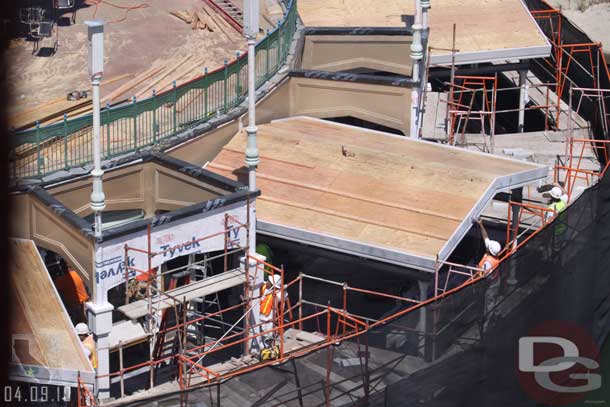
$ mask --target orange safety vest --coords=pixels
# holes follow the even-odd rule
[[[485,271],[489,271],[493,270],[497,267],[500,262],[501,261],[497,258],[488,253],[486,253],[482,258],[478,264],[478,268],[482,269]],[[491,267],[489,269],[485,269],[485,264],[488,262]]]
[[[260,304],[260,313],[266,316],[269,316],[273,308],[274,302],[274,295],[273,290],[272,292],[266,295],[263,299]],[[265,293],[267,289],[267,288],[268,287],[264,286],[261,289],[261,295],[262,297]]]
[[[96,349],[95,342],[93,338],[93,335],[89,335],[82,341],[83,345],[90,353],[89,358],[94,369],[98,369],[98,363]]]
[[[90,299],[89,298],[83,281],[75,270],[69,269],[65,274],[55,279],[55,284],[64,301],[65,301],[72,306],[83,304]]]

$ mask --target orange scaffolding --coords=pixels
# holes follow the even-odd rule
[[[493,137],[495,126],[497,91],[498,82],[497,75],[493,77],[475,76],[459,76],[454,76],[450,87],[448,100],[449,130],[449,145],[464,144],[464,137],[468,124],[470,120],[479,120],[481,127],[481,133],[485,134],[486,124],[490,130],[490,136]],[[477,96],[480,92],[481,101],[475,105]]]
[[[609,140],[594,140],[588,139],[570,138],[567,143],[568,149],[567,157],[558,157],[554,169],[554,181],[557,183],[563,183],[568,199],[571,201],[576,184],[579,179],[583,181],[585,187],[589,187],[596,181],[604,176],[610,164],[609,155]],[[596,153],[598,161],[601,163],[598,169],[584,168],[585,158],[585,154],[589,151]]]
[[[151,388],[154,384],[153,371],[159,366],[171,363],[178,379],[178,386],[184,395],[187,390],[216,383],[266,366],[278,364],[323,348],[330,348],[339,342],[355,338],[370,330],[454,293],[487,276],[481,269],[450,262],[438,262],[433,296],[425,300],[417,300],[371,290],[353,287],[347,284],[301,273],[287,283],[285,270],[244,253],[244,266],[245,280],[243,301],[211,313],[207,313],[192,319],[180,315],[179,308],[185,311],[187,300],[173,297],[176,322],[155,332],[152,338],[173,333],[180,339],[179,347],[169,355],[150,355],[149,360],[127,367],[120,366],[119,370],[99,377],[120,377],[121,383],[126,374],[142,368],[149,368],[151,373]],[[523,203],[509,202],[506,243],[500,257],[501,262],[516,251],[549,222],[553,211],[543,206]],[[356,313],[350,299],[357,294],[398,301],[409,306],[379,320],[374,320]],[[205,338],[202,344],[191,345],[186,339],[189,326],[211,320],[228,313],[242,315],[231,328],[216,338]],[[335,305],[317,303],[304,297],[304,287],[311,283],[336,287]],[[271,336],[278,349],[277,356],[267,360],[247,358],[249,347],[264,336]],[[274,299],[274,321],[269,328],[269,322],[251,322],[251,313],[256,303],[270,293]],[[281,277],[279,288],[272,286],[267,293],[256,291],[258,287],[251,286],[251,281],[259,281],[261,275]],[[518,232],[525,212],[541,219],[527,224],[532,232],[522,241]],[[296,345],[286,336],[288,330],[303,332],[316,340]],[[229,230],[248,226],[226,216],[224,233]],[[232,367],[228,368],[226,363],[217,361],[229,358],[227,354],[241,354],[243,363],[231,361]],[[151,258],[159,253],[150,252],[150,243],[146,250],[127,246],[125,251],[136,250],[145,253]],[[450,287],[449,278],[453,275],[460,276],[464,278],[456,287]],[[288,289],[299,294],[292,305],[288,297]],[[221,256],[231,255],[228,242]],[[213,355],[217,357],[215,363],[204,360]],[[513,217],[515,205],[520,209],[517,216]],[[331,370],[332,357],[328,362],[327,371]],[[315,328],[305,332],[306,325]],[[219,234],[202,237],[199,241]],[[151,275],[156,277],[154,270],[149,269]],[[147,271],[134,269],[138,274]],[[241,322],[243,329],[235,329]]]
[[[96,399],[91,391],[82,381],[79,374],[77,381],[78,385],[77,386],[77,399],[76,397],[78,407],[92,407],[99,406]]]
[[[592,88],[600,88],[600,75],[605,75],[610,81],[610,71],[604,57],[602,46],[600,42],[580,43],[576,43],[568,44],[563,42],[562,27],[562,15],[561,10],[556,9],[546,2],[543,2],[550,8],[543,10],[532,10],[531,13],[542,29],[546,28],[550,35],[546,34],[552,45],[551,59],[544,59],[544,67],[550,70],[555,79],[555,91],[557,98],[556,107],[556,115],[555,120],[558,128],[560,122],[561,104],[561,100],[564,95],[566,85],[570,80],[568,75],[571,68],[576,65],[592,78]],[[579,54],[584,54],[589,58],[585,58],[588,66],[581,64],[576,57]]]

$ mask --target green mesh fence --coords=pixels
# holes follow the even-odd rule
[[[244,101],[247,93],[247,53],[220,68],[201,77],[146,99],[114,107],[107,107],[101,110],[101,151],[104,160],[136,151],[144,147],[152,146],[163,140],[227,112]],[[41,177],[57,171],[92,163],[92,114],[82,116],[14,133],[11,160],[11,177],[16,178]],[[296,0],[286,0],[287,11],[277,27],[256,44],[256,87],[260,86],[273,76],[286,61],[297,23],[297,11]]]

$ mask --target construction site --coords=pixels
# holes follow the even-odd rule
[[[603,1],[489,0],[185,0],[176,1],[24,0],[9,25],[14,33],[9,50],[10,112],[10,282],[15,312],[11,329],[12,357],[4,400],[7,405],[92,406],[290,406],[536,406],[604,404],[610,398],[610,197],[610,68],[597,20],[583,28],[573,22],[590,7],[600,16],[610,16],[610,5]],[[522,367],[523,337],[570,341],[576,351],[560,344],[529,370]],[[575,362],[559,368],[561,358]]]

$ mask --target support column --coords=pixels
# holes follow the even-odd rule
[[[526,103],[528,100],[528,91],[526,83],[527,76],[528,70],[519,70],[519,84],[520,90],[519,105],[518,128],[518,132],[524,132],[525,108]]]
[[[429,360],[429,356],[431,352],[432,339],[429,334],[428,317],[428,310],[426,306],[419,308],[419,319],[417,327],[417,332],[421,333],[418,343],[419,348],[425,360]],[[430,281],[418,281],[419,293],[419,301],[426,301],[428,298],[428,293],[430,286]]]
[[[409,137],[415,139],[419,138],[419,125],[418,121],[419,111],[419,104],[421,88],[421,84],[419,83],[421,80],[421,62],[423,58],[423,49],[421,41],[421,32],[422,28],[420,24],[417,23],[412,26],[413,34],[413,41],[410,48],[410,56],[413,62],[412,72],[412,76],[414,83],[411,94],[411,106],[410,129]]]
[[[430,0],[421,0],[422,14],[422,24],[423,30],[427,30],[429,27],[429,10],[431,6]]]
[[[245,163],[248,168],[249,180],[248,186],[250,192],[256,192],[256,169],[260,162],[259,153],[256,137],[257,135],[256,118],[255,73],[255,37],[248,35],[248,125],[246,129],[247,135],[247,141]],[[256,212],[254,209],[254,216],[251,215],[249,229],[249,254],[254,256],[256,248]]]
[[[95,303],[89,302],[86,304],[87,308],[88,325],[93,333],[96,344],[96,348],[98,363],[98,367],[96,372],[96,376],[106,376],[101,378],[96,378],[95,389],[98,399],[105,399],[110,397],[110,379],[107,375],[109,374],[109,344],[108,340],[112,327],[112,312],[114,308],[109,302],[101,303]]]
[[[516,271],[517,265],[515,261],[511,261],[509,269],[509,276],[506,282],[510,285],[517,285]],[[522,203],[523,192],[523,188],[512,189],[510,198],[512,202]],[[513,249],[518,245],[517,238],[519,231],[518,224],[515,224],[511,232],[511,240],[513,240],[513,247],[510,249]],[[520,206],[515,205],[511,208],[513,213],[511,214],[513,221],[519,218],[521,210]]]
[[[251,257],[247,263],[245,256],[240,258],[240,264],[241,270],[245,272],[248,267],[247,279],[248,289],[246,293],[245,293],[248,299],[252,299],[254,297],[258,297],[259,289],[264,283],[264,273],[261,272],[255,273],[256,261]],[[246,313],[249,309],[249,315],[245,318],[246,326],[249,335],[254,335],[261,332],[260,327],[255,329],[249,327],[257,326],[260,322],[260,299],[256,299],[250,301],[247,305]],[[244,348],[244,354],[246,355],[250,353],[252,342],[246,341]],[[265,261],[266,257],[256,253],[249,255],[261,261]],[[258,337],[254,345],[259,347],[262,338]]]

